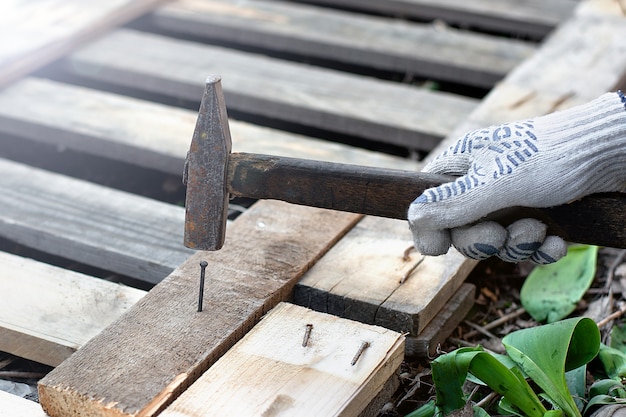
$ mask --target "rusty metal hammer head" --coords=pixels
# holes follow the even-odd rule
[[[183,179],[187,186],[186,193],[186,209],[184,243],[187,247],[200,250],[219,250],[224,243],[229,199],[227,179],[228,163],[232,146],[227,114],[219,76],[211,76],[207,79],[191,144],[185,163]]]

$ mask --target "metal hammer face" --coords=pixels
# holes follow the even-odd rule
[[[227,179],[227,175],[232,143],[229,129],[227,113],[219,76],[211,76],[207,79],[191,144],[185,163],[184,181],[187,185],[186,196],[186,209],[184,243],[187,247],[200,250],[218,250],[224,245],[229,197]]]

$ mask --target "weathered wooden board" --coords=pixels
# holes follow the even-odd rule
[[[225,247],[218,252],[198,252],[186,261],[117,321],[103,331],[39,382],[40,402],[50,416],[106,415],[154,415],[173,400],[249,330],[267,312],[281,301],[287,300],[297,279],[361,217],[356,215],[266,201],[258,203],[235,220],[228,230]],[[197,313],[199,263],[202,259],[208,262],[206,288],[204,294],[204,311]]]
[[[111,0],[103,2],[90,2],[86,8],[84,0],[12,0],[3,2],[0,18],[0,37],[3,41],[0,47],[0,87],[59,58],[68,52],[92,39],[111,28],[125,23],[141,15],[154,8],[165,0]]]
[[[529,43],[507,38],[490,36],[449,28],[443,29],[434,25],[405,22],[397,19],[388,19],[283,2],[250,0],[246,1],[230,0],[201,1],[197,0],[179,0],[156,10],[150,16],[152,21],[157,27],[182,34],[237,43],[250,47],[258,47],[277,52],[285,52],[385,70],[393,71],[483,87],[491,87],[535,49]]]
[[[43,411],[38,403],[19,397],[15,395],[0,391],[0,415],[8,417],[48,417]]]
[[[125,162],[177,175],[182,175],[184,159],[190,144],[197,116],[197,112],[44,79],[30,77],[15,83],[0,92],[0,132]],[[230,119],[229,123],[235,152],[267,153],[277,155],[374,166],[416,169],[417,164],[406,159],[328,141],[321,140]]]
[[[617,3],[606,0],[591,0],[582,2],[571,19],[559,26],[542,45],[538,52],[510,73],[483,101],[464,123],[458,126],[450,136],[437,147],[437,151],[430,154],[429,158],[444,150],[466,131],[490,125],[528,118],[566,108],[592,100],[603,93],[624,86],[626,71],[626,17]]]
[[[128,30],[118,30],[102,38],[70,56],[65,62],[65,68],[73,74],[126,87],[188,100],[198,101],[202,91],[202,83],[209,74],[222,74],[225,98],[229,109],[394,144],[414,149],[430,149],[475,107],[476,100],[441,92],[428,91],[417,87],[290,62],[268,57]]]
[[[57,366],[79,348],[127,310],[144,295],[144,291],[99,279],[10,254],[0,252],[0,292],[3,296],[0,305],[0,350],[8,353],[52,366]]]
[[[435,316],[446,302],[459,288],[476,263],[467,260],[455,251],[440,257],[424,257],[414,251],[405,256],[413,241],[406,222],[368,216],[361,221],[302,277],[294,291],[294,302],[316,310],[359,321],[383,326],[416,337]],[[407,278],[401,283],[402,277],[408,274]],[[418,262],[417,268],[410,272]]]
[[[461,0],[388,0],[384,1],[370,0],[301,0],[302,2],[322,4],[335,7],[340,6],[352,8],[365,11],[419,19],[440,19],[455,24],[466,26],[473,26],[488,30],[514,34],[528,35],[538,38],[544,36],[562,21],[568,17],[577,4],[576,0],[475,0],[471,1]]]
[[[158,283],[193,252],[182,245],[183,237],[184,209],[179,207],[42,170],[0,158],[0,234],[19,243],[56,255],[136,278],[151,283]]]
[[[316,312],[282,302],[162,413],[162,417],[241,416],[279,415],[284,416],[357,416],[363,411],[369,400],[377,395],[387,381],[401,365],[404,350],[403,335],[386,329],[362,324]],[[354,365],[350,364],[363,341],[370,344]],[[304,332],[308,323],[313,326],[307,346],[302,346]]]
[[[431,358],[436,356],[438,348],[442,345],[466,317],[474,305],[476,287],[472,284],[464,283],[448,301],[422,331],[420,334],[414,337],[407,337],[405,343],[405,355],[408,357],[427,357]]]

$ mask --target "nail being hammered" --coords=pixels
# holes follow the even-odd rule
[[[206,261],[201,261],[200,264],[201,269],[200,276],[200,283],[199,288],[198,303],[197,312],[202,312],[203,308],[203,297],[204,291],[205,275],[205,271],[208,264]]]

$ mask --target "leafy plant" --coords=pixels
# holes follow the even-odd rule
[[[555,263],[536,267],[527,277],[522,287],[520,295],[521,303],[529,314],[538,322],[546,321],[550,323],[560,320],[569,315],[575,308],[578,302],[589,288],[595,276],[597,260],[598,247],[587,245],[571,245],[568,250],[567,256]]]
[[[427,404],[406,417],[427,417],[435,415],[445,415],[466,406],[468,399],[462,388],[467,378],[475,378],[503,396],[499,406],[508,414],[524,415],[531,417],[554,416],[581,417],[581,410],[572,397],[572,387],[584,385],[585,372],[579,370],[595,357],[600,347],[600,333],[594,322],[588,318],[573,318],[546,325],[522,330],[507,335],[503,340],[507,356],[490,354],[479,347],[473,348],[461,348],[435,359],[432,364],[432,373],[436,391],[436,402]],[[526,380],[528,376],[542,391],[537,395]],[[483,410],[475,410],[475,415],[487,413]]]

